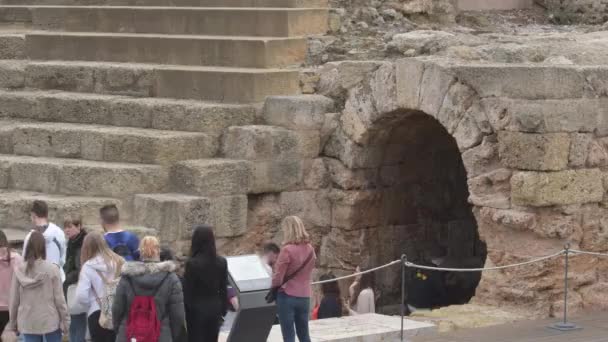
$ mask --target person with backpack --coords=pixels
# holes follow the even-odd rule
[[[228,283],[228,272],[226,259],[217,254],[213,229],[209,226],[202,225],[194,227],[193,232],[190,258],[187,262],[184,277],[184,294],[188,333],[188,341],[193,342],[217,342],[221,325],[222,325],[228,309],[227,293]]]
[[[61,342],[63,334],[67,332],[69,325],[69,317],[66,303],[63,292],[60,270],[56,265],[46,260],[46,240],[42,233],[35,231],[30,234],[29,245],[24,258],[25,262],[15,269],[10,292],[10,306],[9,310],[10,320],[8,330],[20,333],[23,337],[24,342],[37,342],[45,340],[47,342]]]
[[[283,245],[274,269],[272,287],[278,289],[277,302],[279,320],[284,342],[294,342],[296,333],[300,342],[310,342],[309,327],[310,299],[312,292],[312,273],[315,267],[316,255],[303,221],[298,216],[289,216],[284,219],[281,224],[284,240]]]
[[[21,264],[22,260],[20,255],[12,251],[7,238],[4,232],[0,230],[0,335],[9,321],[9,298],[10,290],[15,269]]]
[[[98,232],[92,232],[87,234],[83,242],[81,256],[82,268],[75,295],[75,300],[78,305],[88,308],[87,313],[89,331],[93,342],[115,342],[115,335],[112,325],[112,316],[111,306],[113,302],[116,286],[118,282],[121,269],[124,263],[124,259],[112,251],[108,246],[102,234]]]
[[[157,238],[150,236],[146,236],[141,240],[140,249],[141,262],[126,263],[123,268],[120,281],[118,285],[112,310],[113,322],[117,333],[116,342],[130,342],[134,339],[138,342],[180,342],[186,340],[185,331],[185,310],[181,282],[176,274],[177,266],[173,261],[160,261],[160,244]]]
[[[113,204],[111,205],[106,205],[100,209],[100,220],[105,233],[104,237],[111,250],[122,257],[127,261],[139,260],[139,239],[134,233],[123,230],[120,224],[120,217],[118,208]]]
[[[33,202],[30,213],[34,229],[27,235],[24,241],[23,248],[23,257],[27,252],[29,242],[32,232],[37,231],[43,234],[45,240],[46,260],[56,265],[60,269],[61,281],[65,282],[65,274],[63,268],[66,261],[66,251],[67,247],[65,235],[62,229],[53,223],[49,222],[48,215],[48,206],[46,202],[38,200]]]

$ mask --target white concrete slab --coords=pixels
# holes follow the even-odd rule
[[[396,316],[387,316],[375,314],[366,314],[364,315],[354,316],[332,319],[318,320],[310,322],[310,327],[311,341],[316,342],[395,342],[400,341],[401,321],[400,317]],[[424,322],[411,321],[406,319],[404,325],[405,340],[409,342],[411,338],[418,336],[432,336],[437,334],[437,329],[435,325]],[[283,340],[279,326],[274,326],[268,339],[267,342],[282,342]],[[224,333],[220,341],[225,341],[228,333]]]

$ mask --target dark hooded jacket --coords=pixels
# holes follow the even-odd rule
[[[152,296],[156,290],[155,298],[156,308],[161,323],[160,342],[181,342],[187,340],[185,329],[186,326],[183,295],[181,283],[175,272],[177,268],[176,264],[170,260],[165,262],[127,262],[123,267],[112,308],[113,326],[117,327],[116,331],[117,335],[116,342],[128,342],[126,334],[127,326],[127,321],[130,311],[131,304],[135,296]],[[129,277],[133,285],[135,294],[131,288]]]
[[[64,293],[67,292],[67,288],[71,285],[76,284],[78,281],[81,265],[80,258],[83,241],[86,235],[86,231],[83,228],[78,235],[72,239],[68,239],[67,247],[66,262],[64,266],[64,270],[66,277],[63,285],[64,289]]]

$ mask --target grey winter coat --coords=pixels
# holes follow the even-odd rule
[[[178,276],[174,273],[177,268],[174,262],[168,261],[166,262],[128,262],[122,267],[121,279],[118,285],[112,309],[113,323],[117,333],[116,342],[128,342],[126,334],[127,328],[127,320],[129,315],[131,303],[136,295],[143,296],[151,296],[158,287],[155,297],[156,309],[161,321],[161,333],[159,341],[166,342],[177,342],[186,340],[185,331],[185,317],[182,287]],[[135,295],[133,292],[127,278],[130,278],[135,290]]]

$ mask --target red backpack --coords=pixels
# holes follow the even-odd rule
[[[127,341],[132,341],[133,339],[137,342],[159,342],[160,337],[161,323],[158,316],[154,298],[166,279],[170,275],[167,273],[151,296],[140,296],[136,294],[131,278],[129,276],[127,279],[134,294],[134,298],[131,304],[126,329]]]

